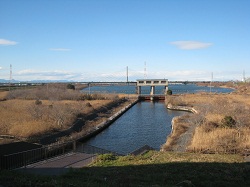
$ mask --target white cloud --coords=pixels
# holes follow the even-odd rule
[[[182,81],[191,80],[209,80],[211,73],[209,72],[202,71],[188,70],[184,70],[182,71],[166,71],[148,72],[146,78],[153,79],[160,79],[179,80],[184,80]],[[126,81],[127,77],[126,78],[126,73],[125,71],[123,72],[108,72],[102,73],[92,72],[88,72],[82,73],[82,74],[79,80],[84,81],[101,81],[105,82],[114,81],[120,82],[118,81]],[[138,79],[143,79],[144,77],[144,71],[128,71],[129,77],[128,76],[129,81],[134,81]]]
[[[48,50],[55,51],[71,51],[71,49],[67,48],[51,48]]]
[[[17,72],[14,76],[15,76],[15,79],[20,80],[75,80],[77,76],[78,78],[79,76],[79,74],[66,71],[57,70],[51,71],[40,71],[36,70],[26,69],[27,70],[22,70]]]
[[[17,42],[4,39],[0,39],[0,45],[7,45],[5,46],[12,45],[16,45],[17,43]]]
[[[152,72],[148,73],[147,79],[148,78],[152,78],[163,79],[163,78],[171,80],[178,80],[182,81],[191,80],[207,80],[209,73],[210,72],[207,72],[199,70],[184,70],[180,71],[162,71]]]
[[[212,43],[207,43],[196,41],[173,41],[175,42],[171,42],[169,43],[176,46],[180,49],[185,50],[190,50],[199,49],[206,48],[212,45]]]
[[[0,70],[4,68],[0,67]]]

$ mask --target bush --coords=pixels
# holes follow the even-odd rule
[[[35,102],[35,105],[41,105],[42,103],[42,101],[37,99]]]
[[[72,84],[68,84],[67,87],[67,89],[70,89],[75,90],[75,86]]]
[[[116,160],[116,156],[112,154],[103,154],[98,156],[98,160],[105,161],[109,161]]]
[[[172,90],[167,90],[167,95],[172,95]]]
[[[222,122],[222,127],[230,128],[235,127],[236,123],[236,121],[230,116],[226,116],[222,119],[221,124]]]
[[[88,104],[87,102],[85,106],[88,107],[92,107],[92,106],[88,101]]]

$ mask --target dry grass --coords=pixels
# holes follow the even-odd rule
[[[0,91],[0,100],[1,100],[5,98],[6,98],[6,97],[8,93],[8,91]]]
[[[220,114],[216,114],[208,113],[205,117],[206,121],[210,121],[218,124],[219,123],[221,122],[224,116],[225,115]]]
[[[116,113],[122,109],[126,106],[127,106],[134,100],[128,100],[120,104],[116,107],[111,110],[107,113],[104,113],[98,114],[99,117],[95,119],[87,121],[84,126],[83,126],[81,131],[73,134],[68,138],[76,138],[83,137],[92,133],[98,128],[103,125],[101,123],[106,121],[110,116]],[[67,140],[68,137],[63,137],[62,139],[63,141]]]
[[[189,94],[182,95],[170,96],[166,102],[166,104],[170,103],[175,105],[190,106],[196,109],[200,113],[197,115],[192,115],[191,119],[192,118],[201,118],[198,120],[193,119],[184,121],[187,125],[183,124],[183,120],[180,124],[175,125],[176,130],[174,130],[172,135],[168,137],[167,142],[163,147],[167,148],[167,150],[174,146],[181,135],[186,132],[188,128],[194,126],[199,121],[198,126],[194,133],[191,143],[188,148],[189,150],[200,149],[208,149],[213,151],[225,149],[230,150],[236,150],[236,152],[240,152],[246,148],[250,149],[250,117],[249,113],[250,107],[250,97],[246,91],[250,89],[249,87],[246,88],[244,88],[245,92],[237,92],[229,94],[211,94],[207,93]],[[222,119],[226,116],[230,116],[237,122],[233,128],[222,128]],[[185,132],[182,131],[184,125],[188,127]],[[178,118],[181,119],[182,117]]]
[[[244,152],[244,148],[245,150],[250,144],[250,129],[248,128],[244,128],[240,130],[234,129],[217,128],[211,131],[207,132],[205,131],[203,126],[201,126],[196,128],[194,136],[190,146],[189,145],[188,150],[198,150],[196,149],[208,150],[212,152],[225,152],[223,151],[232,152],[234,151],[239,152]]]
[[[67,84],[48,84],[46,85],[28,89],[26,88],[18,89],[7,92],[0,92],[0,134],[7,134],[22,138],[22,137],[26,138],[39,137],[43,135],[60,131],[67,129],[71,126],[78,117],[87,116],[92,113],[96,113],[99,109],[106,106],[120,101],[119,96],[115,94],[90,94],[82,93],[78,90],[67,89]],[[86,85],[76,85],[76,89],[81,89]],[[105,117],[98,113],[98,118],[105,118]]]
[[[81,101],[52,101],[42,100],[42,105],[36,105],[34,100],[9,100],[0,102],[0,134],[8,134],[20,137],[28,137],[45,133],[54,130],[62,130],[69,127],[75,119],[78,113],[86,114],[100,107],[112,102],[112,100],[103,100]],[[88,102],[91,105],[87,105]]]

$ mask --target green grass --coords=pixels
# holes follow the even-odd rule
[[[129,156],[119,157],[112,155],[100,155],[94,163],[89,167],[78,169],[72,169],[67,173],[61,176],[38,176],[10,171],[1,172],[0,177],[0,183],[4,186],[77,186],[194,186],[198,187],[203,186],[246,186],[250,186],[250,176],[249,163],[244,163],[243,158],[237,155],[211,155],[187,153],[159,152],[152,151],[140,156]]]

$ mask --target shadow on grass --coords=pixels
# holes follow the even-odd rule
[[[9,171],[1,171],[0,178],[0,184],[4,186],[81,186],[193,186],[200,187],[211,186],[215,187],[220,186],[236,186],[245,187],[250,186],[250,163],[198,163],[172,162],[174,163],[160,164],[121,166],[90,167],[78,169],[68,168],[70,169],[60,169],[65,174],[57,176],[52,174],[58,174],[59,168],[41,168],[22,170],[25,172]],[[44,175],[33,175],[39,173]],[[43,176],[47,174],[51,176]]]

